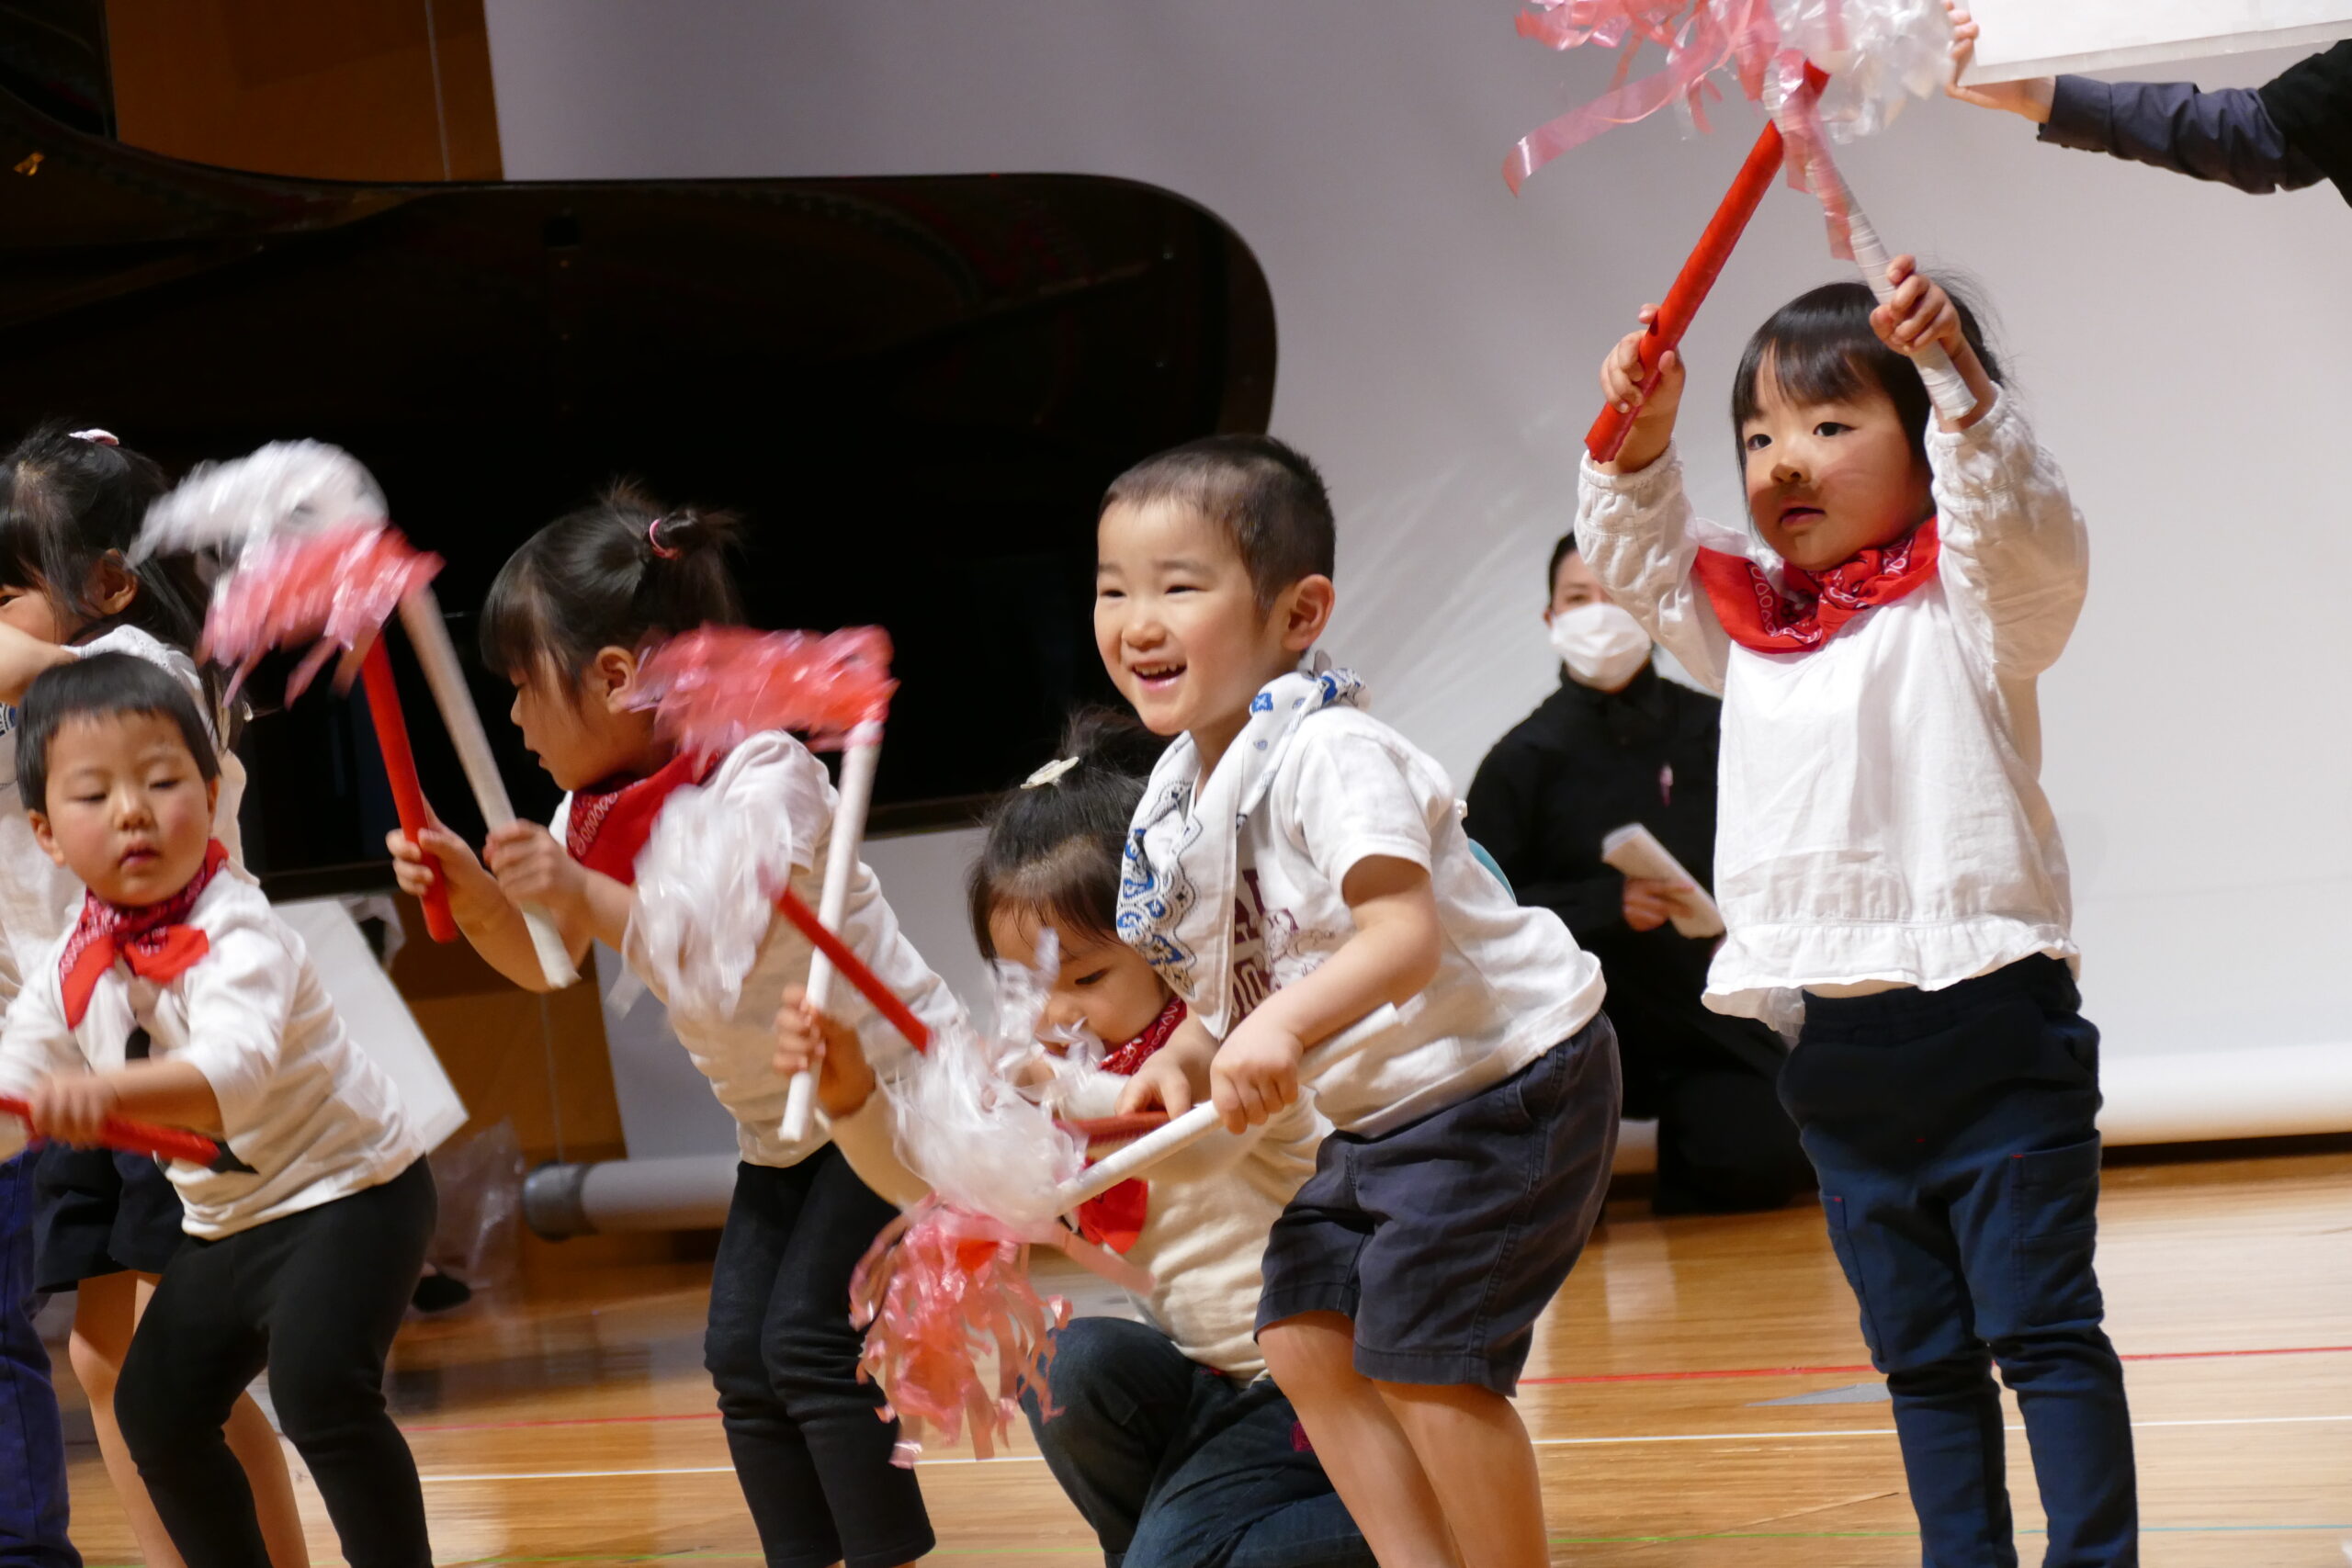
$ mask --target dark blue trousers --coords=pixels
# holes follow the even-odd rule
[[[2079,994],[2065,964],[2042,955],[1933,993],[1908,989],[1854,998],[1808,998],[1804,1030],[1781,1075],[1781,1093],[1818,1174],[1833,1247],[1860,1305],[1862,1332],[1890,1391],[1927,1568],[2013,1568],[2018,1562],[2005,1480],[2003,1419],[1992,1367],[2018,1395],[2048,1525],[2048,1568],[2126,1568],[2139,1562],[2135,1472],[2120,1363],[2100,1325],[2104,1307],[2093,1267],[2098,1174],[2097,1030],[2079,1015]]]
[[[1111,1318],[1077,1318],[1057,1334],[1048,1378],[1057,1415],[1041,1420],[1035,1393],[1023,1392],[1023,1405],[1047,1466],[1099,1537],[1107,1568],[1375,1568],[1373,1554],[1302,1434],[1291,1404],[1267,1378],[1245,1387],[1186,1358],[1164,1334],[1144,1325]]]
[[[0,1568],[80,1568],[81,1559],[67,1539],[68,1503],[62,1426],[46,1352],[33,1326],[33,1168],[38,1156],[28,1154],[0,1164]]]

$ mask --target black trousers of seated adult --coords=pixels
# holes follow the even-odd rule
[[[221,1430],[239,1394],[266,1368],[278,1422],[316,1481],[350,1568],[430,1568],[431,1554],[421,1488],[409,1448],[386,1411],[382,1387],[386,1360],[421,1269],[436,1217],[436,1194],[428,1165],[421,1158],[390,1181],[216,1241],[191,1239],[169,1266],[141,1317],[117,1385],[115,1411],[127,1444],[171,1539],[190,1568],[266,1568],[268,1557],[245,1475]]]
[[[789,1168],[741,1164],[713,1273],[706,1349],[732,1460],[770,1568],[889,1568],[924,1555],[935,1543],[914,1472],[891,1463],[900,1427],[879,1418],[881,1391],[857,1377],[863,1335],[850,1321],[849,1285],[857,1263],[898,1211],[861,1182],[837,1147],[829,1145]]]

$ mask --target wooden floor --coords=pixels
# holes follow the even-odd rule
[[[1751,1564],[1763,1568],[1894,1568],[1919,1561],[1886,1405],[1866,1365],[1852,1307],[1811,1206],[1764,1216],[1654,1222],[1640,1204],[1619,1204],[1544,1324],[1521,1402],[1541,1452],[1556,1562],[1594,1565]],[[2352,1153],[2110,1167],[2103,1208],[2101,1265],[2114,1337],[2129,1360],[2149,1565],[2346,1564],[2352,1541]],[[703,1280],[689,1267],[609,1274],[580,1299],[537,1302],[413,1327],[399,1349],[394,1396],[424,1479],[441,1563],[592,1564],[651,1559],[756,1562],[756,1547],[698,1363]],[[969,1559],[1010,1568],[1099,1562],[1087,1532],[1023,1438],[1008,1459],[976,1464],[967,1453],[936,1452],[922,1471],[945,1562]],[[92,1564],[128,1563],[134,1553],[93,1450],[81,1450],[74,1471],[76,1535]],[[2025,1562],[2038,1562],[2040,1520],[2021,1436],[2013,1436],[2011,1473]],[[318,1562],[338,1561],[314,1491],[301,1482]]]

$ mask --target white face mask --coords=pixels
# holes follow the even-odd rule
[[[1577,683],[1611,692],[1629,682],[1651,657],[1652,646],[1648,636],[1631,614],[1609,603],[1592,603],[1554,614],[1549,622],[1549,641]]]

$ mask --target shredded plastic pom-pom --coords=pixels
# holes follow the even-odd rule
[[[738,626],[707,626],[673,637],[646,659],[638,675],[641,704],[653,708],[662,732],[682,749],[705,756],[721,754],[762,729],[786,729],[808,733],[818,750],[838,744],[856,725],[883,720],[896,683],[888,673],[892,651],[888,634],[878,627],[851,628],[822,635],[793,631],[763,633]]]
[[[181,483],[152,505],[130,553],[134,561],[155,550],[225,549],[232,554],[263,535],[302,532],[345,524],[388,522],[384,497],[368,469],[343,448],[308,440],[267,444],[242,459],[197,465]]]
[[[311,532],[267,536],[248,546],[233,569],[216,584],[203,635],[202,656],[235,666],[232,691],[271,649],[314,644],[288,682],[288,701],[299,695],[328,658],[364,648],[381,629],[408,592],[431,581],[443,565],[439,557],[416,550],[395,530],[379,523],[360,521]]]
[[[1054,1120],[1050,1082],[1036,1082],[1045,1061],[1035,1042],[1057,955],[1049,930],[1040,943],[1037,969],[999,965],[997,1026],[986,1036],[969,1028],[941,1032],[894,1089],[899,1155],[933,1192],[876,1239],[853,1285],[854,1316],[868,1328],[863,1364],[908,1427],[898,1461],[910,1464],[925,1426],[936,1426],[953,1442],[969,1422],[976,1451],[986,1457],[1017,1415],[1019,1392],[1030,1385],[1043,1401],[1049,1331],[1068,1319],[1067,1303],[1038,1297],[1025,1276],[1028,1248],[1041,1246],[1064,1252],[1106,1280],[1140,1292],[1152,1289],[1150,1276],[1059,1224],[1056,1189],[1084,1167],[1085,1137]],[[979,1360],[993,1349],[999,1369],[993,1382],[983,1375]]]
[[[1706,100],[1720,96],[1708,78],[1728,69],[1746,96],[1778,114],[1808,60],[1830,75],[1818,105],[1817,119],[1829,139],[1843,142],[1890,124],[1909,98],[1938,91],[1949,68],[1950,25],[1939,0],[1531,0],[1535,8],[1518,17],[1520,34],[1562,50],[1591,43],[1624,49],[1609,93],[1555,119],[1521,140],[1505,164],[1505,177],[1515,192],[1537,168],[1599,134],[1679,103],[1704,130]],[[1656,73],[1630,80],[1635,55],[1645,42],[1659,45],[1665,61]],[[1791,175],[1800,181],[1805,166],[1792,148]]]

